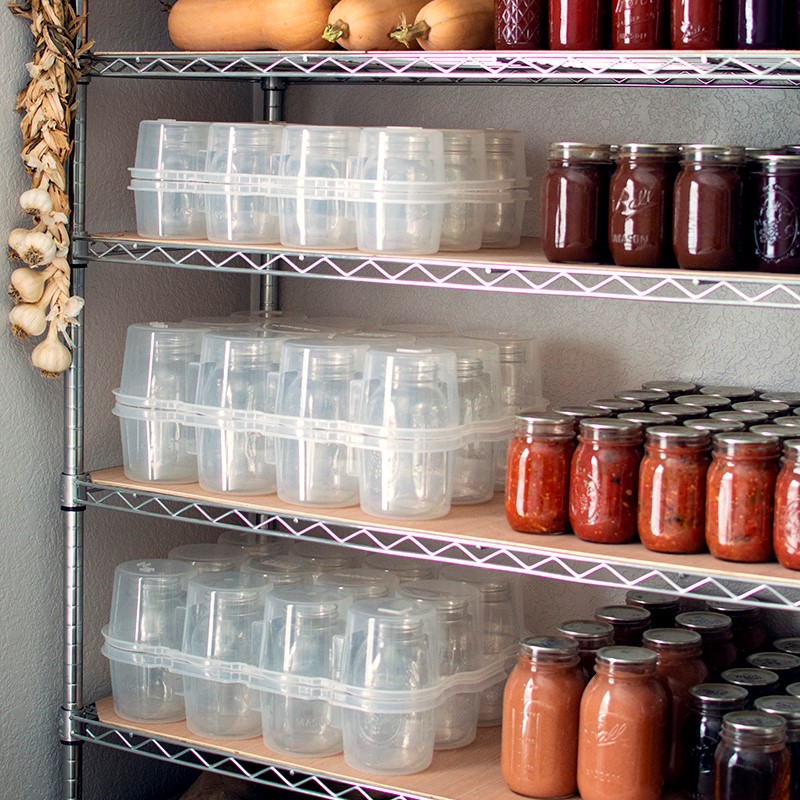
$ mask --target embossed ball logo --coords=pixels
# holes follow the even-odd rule
[[[762,195],[755,223],[755,238],[758,255],[764,259],[776,261],[794,253],[797,249],[800,230],[797,206],[791,196],[781,189],[774,189],[771,193]]]

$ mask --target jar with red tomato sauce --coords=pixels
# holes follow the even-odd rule
[[[723,560],[752,563],[769,561],[773,553],[772,536],[774,495],[778,466],[779,444],[777,439],[748,433],[718,434],[714,440],[712,463],[708,471],[706,497],[706,543],[712,555]]]
[[[662,0],[613,0],[611,19],[611,41],[612,49],[626,50],[659,49],[665,46],[666,33],[669,25],[668,8]]]
[[[569,518],[572,529],[576,536],[586,541],[613,544],[631,541],[636,535],[638,476],[641,453],[642,429],[637,423],[615,419],[586,419],[581,421],[578,444],[572,460],[569,499]]]
[[[705,492],[711,440],[708,433],[680,426],[658,426],[647,429],[645,455],[641,463],[639,475],[638,530],[642,543],[647,549],[657,552],[690,554],[700,552],[705,545]]]
[[[507,521],[517,531],[536,534],[552,534],[565,532],[567,525],[570,468],[575,445],[575,428],[573,420],[562,415],[549,413],[524,412],[515,416],[514,437],[509,445],[506,476],[505,508]]]
[[[800,439],[791,439],[783,443],[783,458],[775,489],[773,539],[775,554],[781,565],[789,569],[800,570]]]
[[[549,45],[551,50],[597,50],[602,48],[604,36],[605,3],[601,0],[549,0]]]
[[[671,0],[671,38],[672,50],[711,50],[720,48],[722,40],[722,16],[723,0]]]

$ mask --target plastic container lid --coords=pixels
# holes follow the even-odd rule
[[[389,597],[394,595],[399,585],[398,578],[384,571],[361,567],[355,567],[346,569],[339,569],[323,573],[317,577],[317,584],[338,589],[349,596],[355,601],[363,599]]]
[[[272,556],[255,555],[246,558],[241,567],[241,572],[258,574],[275,586],[295,584],[311,584],[315,574],[307,560],[290,555],[281,554]]]
[[[290,553],[297,558],[303,559],[315,573],[330,572],[343,569],[348,569],[356,566],[358,557],[355,552],[344,548],[312,541],[297,540],[290,545]]]
[[[237,569],[244,555],[242,548],[212,543],[194,543],[176,547],[169,551],[169,558],[189,563],[200,573],[229,571]]]
[[[267,535],[251,531],[237,531],[227,530],[220,533],[216,543],[225,546],[236,547],[242,549],[242,556],[248,557],[257,556],[269,557],[281,554],[286,551],[286,544],[284,540],[276,538],[271,538]]]
[[[395,555],[369,554],[364,559],[364,566],[373,569],[384,571],[396,575],[400,582],[435,579],[437,571],[437,566],[434,562],[418,560],[412,557],[403,557],[399,553]]]

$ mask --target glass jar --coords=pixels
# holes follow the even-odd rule
[[[720,742],[715,755],[715,800],[789,800],[789,754],[786,745],[786,722],[781,717],[756,711],[736,711],[726,714],[723,720]]]
[[[789,800],[800,800],[800,699],[795,697],[779,696],[765,696],[756,701],[755,710],[765,713],[780,716],[787,724],[787,746],[790,758],[790,769]]]
[[[676,785],[683,773],[684,757],[683,742],[679,734],[682,729],[688,709],[690,688],[705,681],[708,676],[708,670],[701,657],[701,636],[694,631],[671,628],[654,629],[646,630],[643,636],[644,647],[656,653],[657,659],[656,673],[668,695],[670,712],[669,740],[667,744],[668,755],[667,780],[670,785]]]
[[[800,392],[788,391],[772,391],[768,392],[764,392],[759,395],[759,399],[764,401],[785,403],[793,409],[800,407]]]
[[[757,392],[754,388],[746,387],[719,385],[708,385],[700,388],[698,393],[703,395],[710,394],[710,395],[726,397],[733,402],[737,402],[751,400],[756,398]]]
[[[668,722],[668,698],[656,675],[656,654],[640,647],[610,647],[599,650],[595,675],[585,690],[581,704],[578,756],[578,786],[582,800],[659,800],[664,784],[664,747]]]
[[[722,0],[671,0],[671,45],[673,50],[713,50],[721,47],[722,37]]]
[[[782,692],[789,685],[800,680],[800,656],[782,652],[761,652],[748,655],[745,662],[751,667],[768,670],[778,675]]]
[[[551,145],[548,166],[542,185],[542,225],[544,254],[550,262],[603,263],[610,260],[608,245],[608,209],[611,168],[611,146],[562,142]],[[579,0],[578,5],[589,0]]]
[[[650,389],[667,392],[672,399],[679,395],[691,393],[697,391],[697,384],[689,382],[683,381],[664,380],[656,379],[642,384],[643,389]]]
[[[643,403],[646,409],[653,405],[670,402],[671,396],[666,392],[662,391],[638,389],[639,390],[628,390],[615,393],[614,397],[618,399]]]
[[[576,776],[579,715],[585,679],[579,664],[578,645],[571,639],[562,636],[526,638],[520,643],[516,665],[508,678],[504,692],[501,755],[501,768],[503,779],[512,791],[523,796],[542,798],[560,798],[573,795],[577,788]]]
[[[784,0],[735,0],[735,15],[736,33],[734,45],[735,49],[779,49],[783,43]]]
[[[779,402],[760,400],[753,400],[733,403],[732,410],[739,411],[749,414],[757,413],[765,415],[770,422],[778,416],[785,414],[792,413],[791,408],[788,404]]]
[[[560,624],[557,629],[559,634],[566,636],[577,642],[581,666],[587,682],[594,676],[596,655],[601,648],[614,645],[614,629],[610,623],[596,620],[569,620]]]
[[[776,640],[772,643],[773,651],[778,651],[800,656],[800,637],[787,637]]]
[[[706,505],[706,543],[712,555],[725,560],[744,562],[761,562],[770,560],[772,553],[773,500],[778,467],[778,440],[749,433],[718,434],[714,439],[713,458],[708,471]]]
[[[688,420],[682,424],[686,427],[698,431],[704,431],[712,435],[719,433],[726,433],[744,431],[745,427],[743,423],[739,422],[728,422],[718,419],[707,419],[700,419]]]
[[[682,395],[675,398],[674,402],[682,405],[697,406],[704,408],[709,412],[730,410],[732,404],[731,400],[721,395],[715,395],[707,393],[692,394]]]
[[[705,543],[705,490],[710,448],[710,437],[708,433],[677,426],[655,426],[646,432],[645,455],[641,463],[639,478],[638,530],[643,545],[650,551],[687,554],[701,552]]]
[[[709,601],[706,608],[712,612],[724,614],[731,619],[734,642],[742,658],[753,653],[764,650],[768,637],[762,622],[762,616],[760,608],[724,601]]]
[[[531,50],[541,49],[546,19],[545,15],[544,0],[495,0],[495,25],[494,29],[495,49],[500,50],[512,50],[516,49]]]
[[[678,150],[676,145],[626,144],[621,146],[616,155],[617,166],[611,178],[610,191],[609,244],[615,265],[659,268],[673,265],[672,227],[673,188],[675,180],[675,166]],[[634,0],[616,0],[616,8],[626,3],[630,4]],[[660,6],[660,0],[648,0],[655,7]],[[668,395],[659,402],[670,401]],[[635,3],[636,10],[643,7]]]
[[[700,634],[703,658],[709,670],[711,680],[717,680],[723,671],[732,668],[737,660],[738,652],[733,641],[731,619],[723,614],[708,612],[684,612],[676,616],[676,626],[694,631]]]
[[[678,598],[660,593],[638,590],[629,590],[626,594],[625,599],[626,605],[634,606],[646,609],[651,615],[650,623],[653,628],[669,628],[674,627],[675,618],[680,610],[680,604]]]
[[[778,675],[770,670],[754,668],[733,668],[722,672],[720,677],[723,682],[744,688],[748,694],[748,702],[751,706],[758,698],[775,694],[781,691]]]
[[[737,686],[715,683],[707,683],[694,686],[689,691],[690,699],[682,735],[685,745],[685,758],[683,775],[681,786],[691,800],[714,800],[714,757],[721,735],[723,715],[731,711],[744,709],[748,702],[747,690]]]
[[[611,49],[623,50],[660,49],[665,46],[666,32],[668,28],[668,21],[665,4],[662,0],[614,0],[611,13]]]
[[[551,50],[597,50],[603,47],[604,17],[605,4],[600,0],[549,0],[549,46]]]
[[[723,412],[712,412],[709,416],[709,420],[720,420],[726,422],[741,422],[744,426],[746,430],[755,425],[769,422],[769,417],[765,414],[758,412],[744,412],[732,410]]]
[[[641,457],[641,427],[635,423],[611,419],[587,419],[580,422],[579,442],[574,454],[571,467],[569,501],[569,518],[572,529],[576,536],[586,541],[610,544],[629,542],[636,537],[638,474]]]
[[[569,477],[572,456],[575,449],[575,427],[572,419],[555,414],[538,414],[534,412],[525,412],[516,416],[513,438],[508,453],[505,505],[506,517],[511,527],[520,532],[542,534],[560,533],[565,531],[568,517]]]
[[[744,162],[743,148],[706,145],[688,145],[681,148],[681,169],[674,187],[673,245],[678,266],[685,269],[719,270],[735,269],[739,265],[742,192],[741,168]]]
[[[610,605],[596,609],[594,615],[596,620],[610,624],[614,632],[614,644],[618,646],[626,646],[637,647],[641,645],[643,633],[651,626],[651,616],[649,611],[642,607],[626,605]]]

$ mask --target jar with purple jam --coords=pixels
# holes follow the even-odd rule
[[[741,687],[747,690],[750,706],[759,698],[780,693],[781,689],[778,675],[770,670],[745,667],[726,670],[721,674],[721,680],[732,685]]]
[[[642,645],[642,639],[644,632],[651,627],[651,616],[648,610],[639,606],[621,605],[610,605],[596,609],[594,615],[596,621],[604,622],[610,624],[614,631],[614,641],[616,646],[625,646],[638,647]]]
[[[711,612],[684,612],[676,616],[676,626],[693,630],[701,635],[702,642],[703,658],[709,669],[712,680],[716,680],[724,670],[730,669],[736,663],[738,652],[733,640],[731,619],[725,615]]]
[[[707,602],[707,609],[712,612],[726,615],[731,619],[733,638],[742,659],[751,654],[763,650],[768,641],[768,635],[763,623],[761,610],[757,607],[719,600]]]
[[[784,4],[783,0],[734,0],[735,37],[734,48],[739,49],[776,49],[781,47],[783,38]]]
[[[542,185],[542,225],[544,254],[550,262],[583,263],[607,263],[610,259],[608,243],[608,210],[611,169],[611,146],[563,142],[551,145],[548,166]]]
[[[596,620],[569,620],[560,624],[557,629],[559,634],[566,636],[577,642],[581,666],[587,681],[591,680],[594,676],[594,670],[597,652],[602,648],[614,645],[614,629],[610,623]]]
[[[545,27],[546,17],[545,8],[547,0],[495,0],[495,49],[500,50],[512,50],[517,49],[536,50],[541,48]]]
[[[730,270],[739,267],[741,245],[740,236],[742,205],[742,178],[741,169],[744,163],[744,148],[709,145],[686,145],[681,148],[681,171],[676,181],[674,190],[673,245],[678,266],[684,269],[717,270]]]
[[[745,221],[753,226],[755,249],[755,267],[764,272],[800,274],[800,155],[767,155],[759,158],[750,178],[750,189],[752,193],[752,202],[747,205],[754,219]]]
[[[638,590],[630,590],[626,593],[625,600],[626,605],[641,607],[649,611],[651,615],[651,624],[653,628],[674,628],[675,618],[680,611],[679,601],[677,597],[650,591]]]
[[[672,266],[674,262],[671,239],[673,194],[678,147],[671,145],[641,144],[626,144],[621,146],[616,156],[617,167],[611,178],[610,191],[609,241],[614,263],[619,266],[652,267],[656,268]]]

